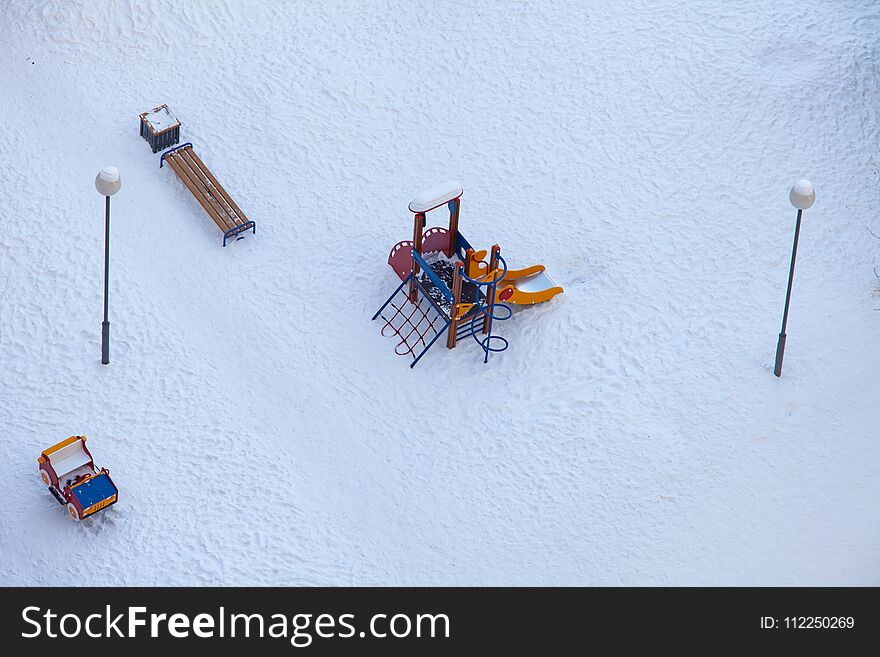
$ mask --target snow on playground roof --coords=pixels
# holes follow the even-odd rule
[[[410,211],[419,213],[426,212],[446,203],[461,196],[463,192],[461,185],[455,181],[448,181],[423,192],[418,195],[410,202],[409,207]]]

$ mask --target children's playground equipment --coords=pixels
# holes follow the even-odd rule
[[[194,151],[191,143],[189,142],[168,150],[160,157],[160,169],[166,161],[205,210],[223,232],[223,247],[227,245],[227,240],[233,237],[241,238],[244,231],[251,230],[255,235],[255,222],[249,220]]]
[[[186,187],[223,232],[223,247],[230,238],[242,239],[248,229],[255,235],[255,222],[248,219],[239,207],[195,152],[191,142],[170,149],[163,153],[160,159],[160,169],[167,162]],[[181,123],[167,106],[163,104],[140,115],[140,134],[150,145],[154,153],[164,148],[179,143]]]
[[[472,337],[483,350],[486,364],[490,352],[502,352],[509,346],[506,339],[493,333],[494,322],[510,319],[513,312],[511,305],[530,305],[546,301],[563,291],[547,274],[542,264],[517,270],[509,269],[498,245],[492,246],[486,261],[487,250],[476,251],[458,230],[462,188],[457,182],[447,182],[418,195],[408,206],[414,214],[413,239],[399,242],[392,249],[387,261],[402,282],[372,318],[383,318],[382,334],[397,338],[396,354],[413,356],[412,368],[445,331],[448,349],[453,349],[462,338]],[[449,228],[435,227],[425,230],[426,213],[445,204],[449,211]]]
[[[118,499],[118,490],[109,475],[109,471],[105,468],[97,471],[91,454],[85,444],[86,436],[72,436],[43,451],[38,460],[41,479],[59,503],[67,506],[68,513],[73,520],[79,521],[116,503]]]

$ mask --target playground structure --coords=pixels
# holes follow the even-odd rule
[[[169,149],[160,156],[160,169],[167,162],[171,168],[223,233],[222,244],[225,248],[229,239],[242,239],[247,230],[255,234],[255,222],[248,218],[200,158],[194,151],[192,143],[188,142]],[[154,153],[179,142],[181,125],[178,119],[165,104],[139,115],[140,123],[140,134],[150,145]]]
[[[103,468],[99,471],[95,466],[92,456],[86,445],[86,436],[71,436],[42,452],[38,459],[40,478],[60,504],[67,506],[68,513],[72,519],[78,521],[90,516],[118,502],[118,490],[109,475],[109,470]]]
[[[484,352],[484,363],[488,362],[489,353],[507,350],[508,340],[493,333],[494,322],[509,319],[513,313],[512,305],[523,306],[544,302],[564,291],[549,277],[542,264],[517,270],[509,269],[497,243],[487,250],[476,251],[458,230],[462,190],[457,182],[447,182],[418,195],[408,206],[414,217],[413,239],[399,242],[392,248],[387,261],[402,282],[373,317],[383,319],[382,335],[397,337],[396,354],[413,356],[411,369],[445,332],[447,348],[453,349],[461,339],[472,337]],[[425,230],[427,213],[444,205],[450,210],[448,228],[434,227]]]
[[[191,193],[223,232],[223,247],[230,238],[240,239],[245,231],[250,230],[255,234],[255,222],[251,222],[194,151],[191,143],[188,142],[164,152],[160,159],[160,168],[167,162]]]

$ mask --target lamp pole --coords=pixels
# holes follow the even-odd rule
[[[803,179],[796,182],[791,188],[789,196],[791,204],[797,209],[797,215],[787,289],[781,330],[778,337],[774,371],[775,376],[781,377],[785,346],[787,337],[786,332],[797,250],[803,211],[812,206],[815,200],[815,191],[810,181]]]
[[[109,364],[109,329],[108,306],[109,272],[110,211],[110,197],[119,191],[121,184],[121,177],[116,167],[105,167],[100,171],[95,180],[96,190],[105,197],[105,252],[104,275],[103,313],[102,332],[102,364]]]

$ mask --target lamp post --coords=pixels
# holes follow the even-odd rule
[[[95,184],[97,191],[105,197],[105,250],[104,283],[104,310],[102,328],[102,364],[109,364],[109,331],[108,308],[109,262],[110,216],[110,197],[118,192],[121,186],[121,178],[117,167],[108,166],[102,169],[96,177]]]
[[[812,206],[815,200],[815,191],[810,181],[803,179],[798,181],[792,186],[789,196],[791,204],[797,209],[797,216],[789,275],[781,332],[779,334],[776,353],[774,373],[777,377],[781,377],[786,337],[786,331],[797,249],[803,211]]]

